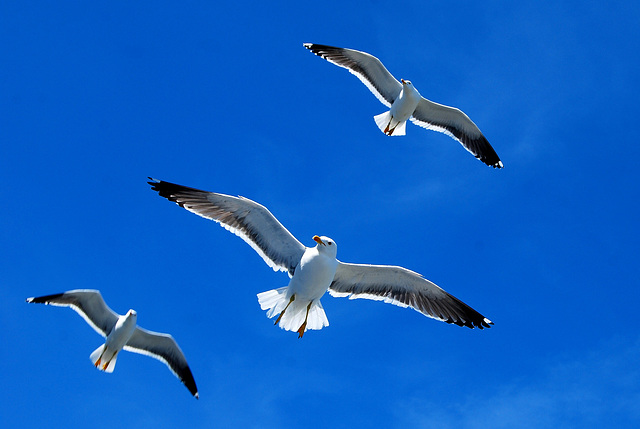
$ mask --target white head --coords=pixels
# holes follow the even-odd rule
[[[131,309],[127,312],[126,317],[135,321],[137,320],[137,313],[135,310]]]
[[[401,79],[402,85],[402,93],[406,95],[408,94],[412,94],[415,98],[420,97],[420,95],[416,88],[413,85],[410,80]]]
[[[320,237],[316,235],[312,239],[318,243],[316,247],[320,253],[325,254],[334,258],[336,257],[337,253],[337,246],[334,240],[328,237],[324,236]]]

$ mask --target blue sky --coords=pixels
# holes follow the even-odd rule
[[[636,427],[640,421],[640,336],[637,332],[638,280],[638,147],[633,130],[637,117],[640,6],[635,2],[425,2],[299,5],[174,2],[133,5],[128,2],[5,2],[0,5],[0,122],[1,244],[2,388],[0,418],[8,427],[239,427],[462,427],[477,428]],[[346,262],[400,265],[419,272],[496,322],[492,330],[471,330],[434,321],[413,311],[373,301],[322,298],[330,326],[298,338],[274,326],[257,304],[256,293],[287,285],[287,274],[273,272],[249,246],[223,229],[159,197],[145,184],[148,176],[221,193],[245,196],[266,205],[302,243],[313,246],[312,235],[328,235],[339,244],[338,258]],[[372,119],[386,109],[355,77],[304,50],[304,41],[348,47],[376,54],[396,77],[410,79],[425,98],[461,108],[477,123],[506,165],[501,171],[484,166],[447,136],[408,124],[405,138],[384,137]],[[87,357],[103,340],[71,310],[25,304],[25,298],[79,288],[96,288],[117,313],[136,308],[141,327],[172,334],[185,352],[201,393],[197,402],[162,363],[130,352],[120,356],[114,374],[96,372]]]

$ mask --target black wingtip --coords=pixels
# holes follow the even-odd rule
[[[342,48],[326,45],[310,43],[304,43],[303,46],[309,50],[314,54],[326,60],[328,55],[335,54],[342,52],[345,48]]]
[[[26,302],[31,303],[36,303],[47,304],[51,301],[65,294],[63,293],[56,293],[58,294],[54,294],[38,297],[31,297],[26,299]]]
[[[501,160],[499,160],[495,162],[487,162],[481,159],[486,165],[492,167],[496,169],[500,169],[504,168],[504,165]],[[478,159],[480,159],[479,157]]]
[[[151,187],[155,191],[162,197],[174,202],[180,206],[185,207],[185,202],[180,198],[186,196],[200,196],[203,194],[208,194],[209,192],[202,190],[172,183],[161,180],[150,178],[153,181],[147,182]]]

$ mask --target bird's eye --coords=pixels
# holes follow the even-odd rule
[[[330,242],[327,244],[331,245],[334,243]]]

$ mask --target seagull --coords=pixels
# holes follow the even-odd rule
[[[199,396],[194,378],[183,353],[171,335],[149,331],[137,326],[137,312],[131,309],[124,315],[118,315],[107,306],[99,291],[84,289],[38,297],[29,297],[26,301],[30,303],[38,303],[71,308],[84,318],[89,325],[106,339],[105,343],[91,353],[90,358],[95,367],[102,371],[110,373],[114,370],[118,354],[122,349],[152,357],[164,362],[169,368],[185,385],[197,400]]]
[[[502,168],[503,164],[493,148],[473,121],[459,109],[435,103],[421,96],[410,80],[403,79],[399,81],[387,70],[379,59],[367,53],[355,50],[310,43],[302,45],[315,54],[338,66],[345,68],[363,82],[372,93],[390,110],[374,117],[375,122],[382,132],[390,136],[398,136],[405,135],[406,120],[410,120],[415,124],[428,129],[445,133],[460,143],[473,155],[487,165],[496,168]]]
[[[214,221],[241,238],[253,248],[274,271],[286,271],[290,277],[290,285],[258,294],[258,300],[262,310],[267,310],[267,317],[272,318],[279,314],[274,324],[288,331],[297,332],[300,339],[307,330],[318,330],[330,324],[320,301],[327,291],[335,297],[364,298],[382,301],[404,307],[410,307],[431,318],[470,328],[489,328],[493,323],[476,311],[419,274],[399,266],[373,265],[344,263],[337,260],[337,244],[330,237],[314,235],[313,240],[317,243],[312,247],[306,247],[291,234],[271,213],[267,208],[249,199],[205,191],[155,179],[149,177],[151,186],[159,195],[200,216]]]

